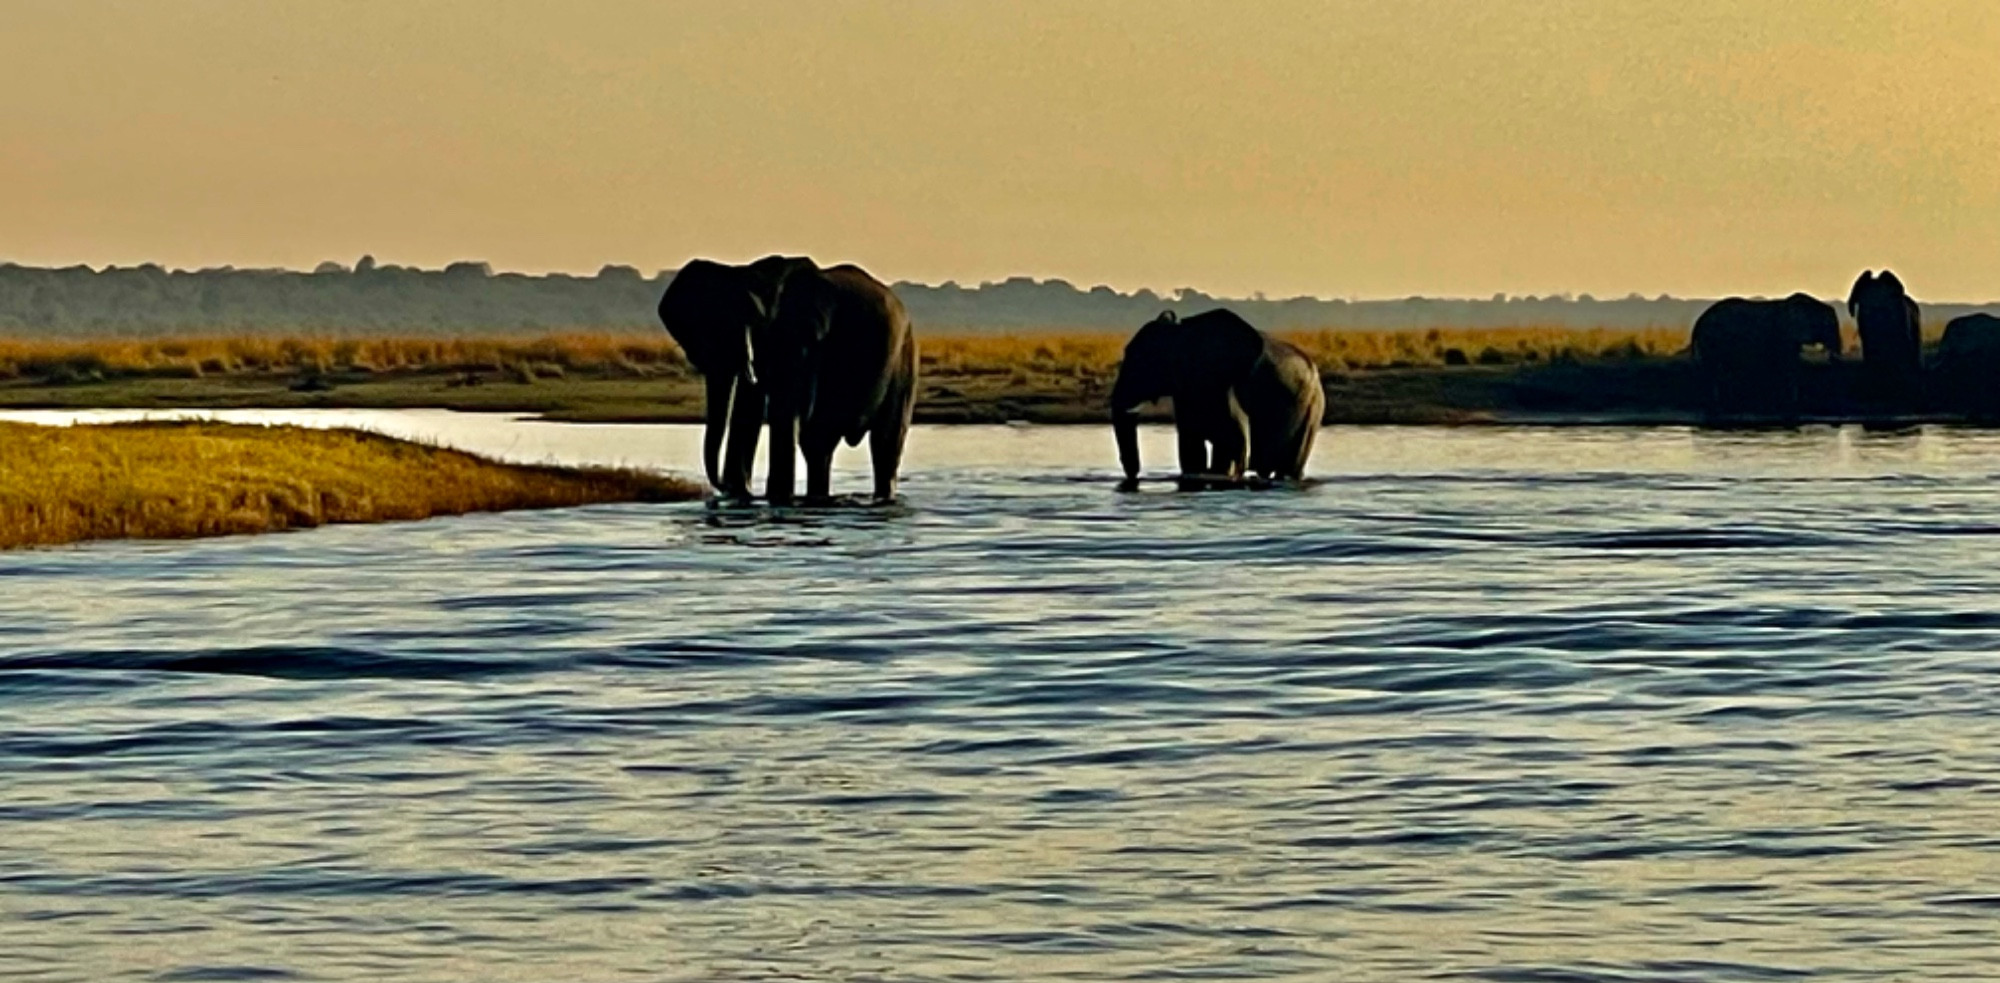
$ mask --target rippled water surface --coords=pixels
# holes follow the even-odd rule
[[[772,513],[688,505],[603,507],[190,543],[101,545],[0,556],[0,973],[21,979],[1320,980],[1618,981],[2000,979],[2000,437],[1967,431],[1716,434],[1679,430],[1331,429],[1308,488],[1254,493],[1114,493],[1110,434],[1095,428],[918,428],[899,509]],[[318,415],[528,459],[695,466],[699,436],[689,427],[572,427],[436,413]],[[865,452],[851,452],[838,484],[865,489]],[[1171,434],[1150,431],[1150,461],[1170,464]]]

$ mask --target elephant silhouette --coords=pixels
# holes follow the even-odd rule
[[[1799,409],[1802,372],[1801,351],[1808,346],[1820,346],[1832,360],[1840,358],[1842,345],[1839,317],[1833,306],[1802,292],[1772,300],[1733,297],[1716,302],[1701,314],[1693,327],[1691,347],[1707,392],[1709,411],[1717,415],[1754,414],[1795,415]]]
[[[1852,287],[1848,301],[1849,312],[1855,319],[1860,337],[1864,370],[1872,395],[1900,408],[1916,403],[1921,393],[1921,310],[1892,271],[1884,270],[1879,275],[1865,270]]]
[[[667,286],[657,308],[661,322],[705,381],[704,465],[709,482],[723,495],[748,499],[751,470],[765,417],[765,396],[754,371],[751,349],[752,330],[770,319],[785,280],[798,271],[815,268],[809,259],[774,255],[739,267],[696,258],[682,267]],[[718,463],[726,440],[727,456]]]
[[[1119,455],[1128,485],[1137,481],[1141,465],[1137,439],[1137,407],[1165,396],[1172,399],[1183,480],[1213,477],[1234,481],[1252,473],[1267,479],[1302,478],[1325,410],[1325,395],[1317,368],[1305,351],[1267,336],[1231,311],[1220,309],[1180,319],[1170,311],[1141,327],[1126,346],[1110,400]]]
[[[1988,313],[1975,313],[1955,318],[1946,325],[1937,349],[1934,371],[1939,396],[1953,411],[1984,420],[2000,419],[2000,318]]]

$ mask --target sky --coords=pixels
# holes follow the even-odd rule
[[[1892,266],[1922,300],[2000,299],[2000,6],[1990,0],[1364,0],[1008,0],[1004,2],[544,0],[0,0],[0,259],[40,265],[310,266],[361,257],[431,267],[470,258],[510,270],[591,272],[607,262],[669,269],[696,255],[736,261],[779,251],[860,263],[884,279],[974,282],[1021,274],[1120,287],[1339,297],[1788,293],[1842,294],[1860,269]]]

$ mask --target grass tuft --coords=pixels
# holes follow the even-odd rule
[[[183,422],[154,422],[94,426],[50,427],[0,422],[0,549],[114,538],[180,538],[280,531],[330,524],[411,520],[476,512],[567,507],[611,502],[684,500],[700,497],[701,488],[680,479],[627,470],[562,468],[501,463],[463,452],[356,431]]]

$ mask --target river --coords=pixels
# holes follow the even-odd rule
[[[0,977],[37,980],[1452,980],[1533,982],[2000,979],[2000,435],[1976,431],[1712,433],[1683,429],[1332,428],[1322,435],[1309,487],[1261,492],[1118,494],[1107,428],[935,427],[914,432],[899,507],[810,512],[635,504],[193,542],[114,543],[0,555]],[[695,427],[577,426],[438,412],[212,413],[371,428],[523,460],[698,468]],[[835,490],[866,490],[865,451],[843,451]],[[1171,432],[1148,429],[1148,466],[1171,466]],[[0,418],[66,423],[78,413],[15,413]]]

